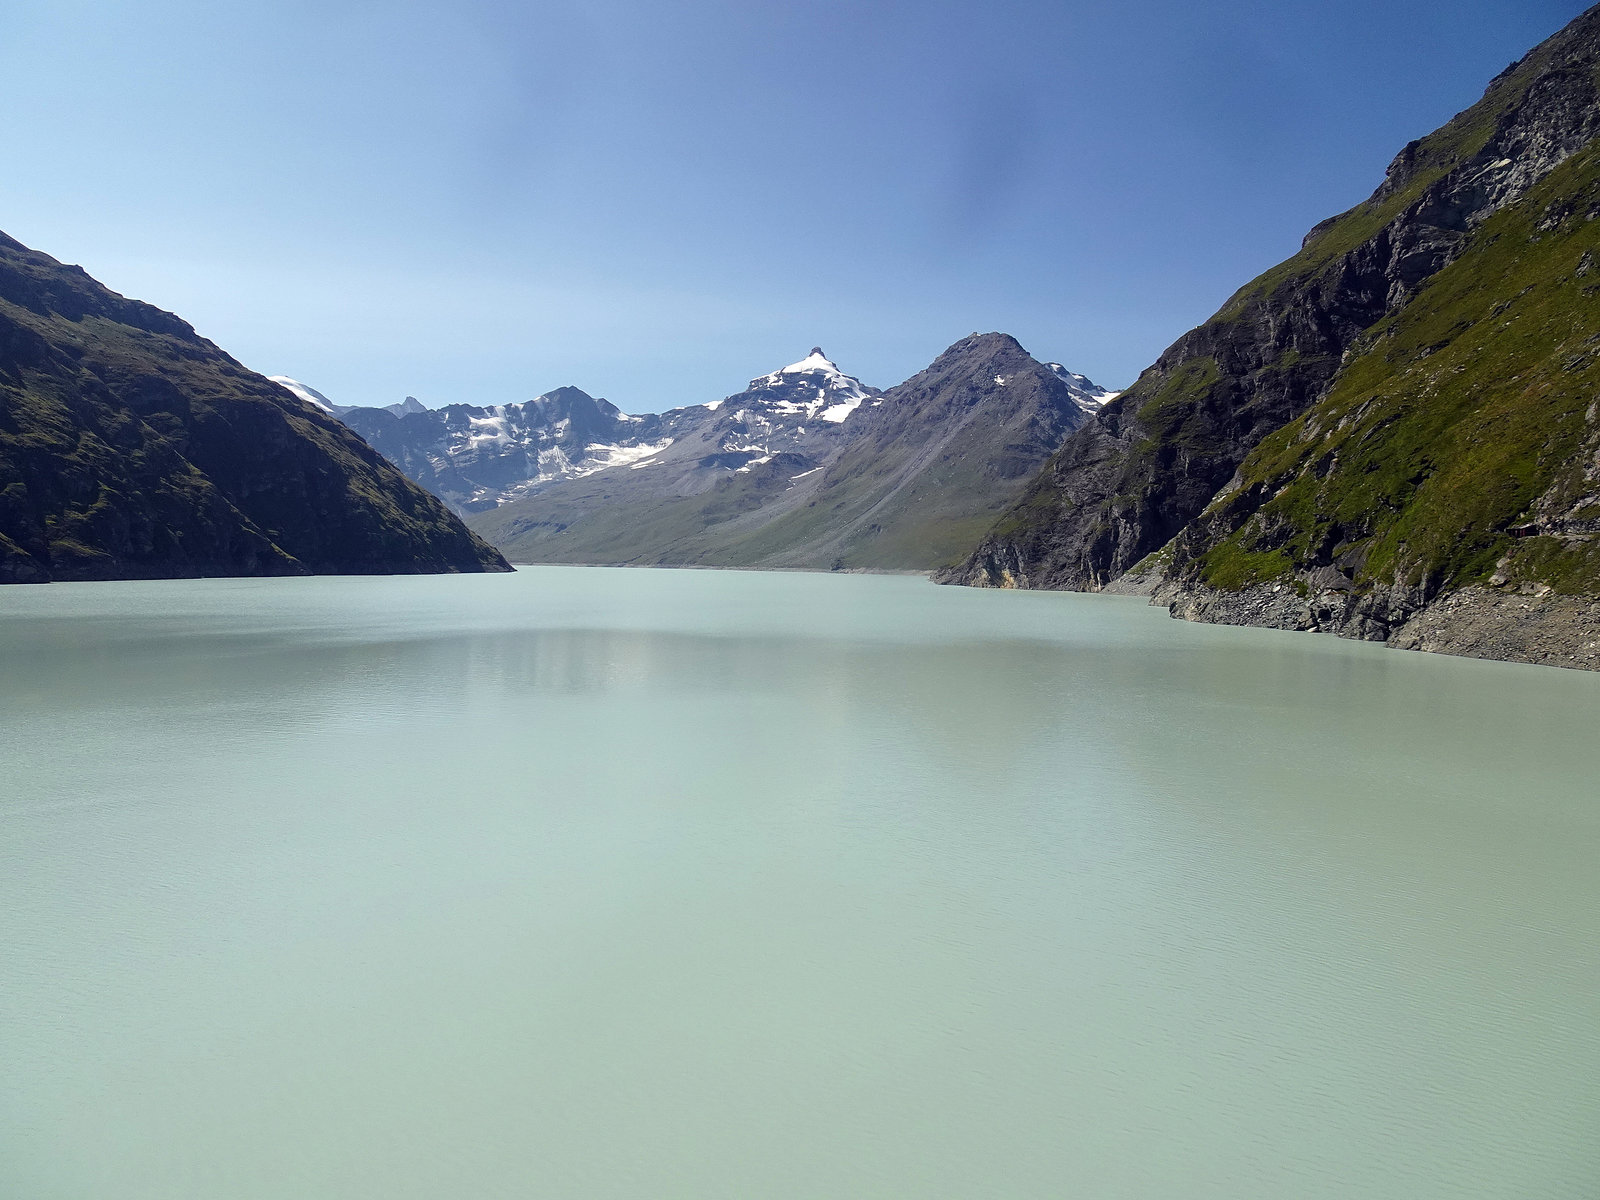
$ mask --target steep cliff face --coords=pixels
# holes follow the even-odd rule
[[[1600,263],[1600,145],[1591,145],[1481,226],[1452,264],[1429,281],[1412,303],[1359,338],[1328,395],[1249,454],[1230,486],[1162,552],[1160,596],[1182,617],[1322,630],[1405,645],[1569,665],[1600,667]]]
[[[1515,203],[1592,140],[1600,127],[1596,71],[1600,13],[1593,9],[1491,82],[1482,100],[1436,133],[1401,150],[1377,191],[1363,204],[1314,228],[1298,254],[1241,289],[1216,316],[1172,345],[1132,388],[1070,439],[964,563],[940,576],[947,583],[1093,590],[1105,586],[1169,542],[1206,509],[1257,445],[1329,395],[1359,338],[1386,319],[1407,309],[1430,280],[1455,261],[1494,214]]]
[[[173,315],[112,293],[83,273],[0,235],[0,582],[188,576],[505,570],[503,559],[339,422],[240,365]]]

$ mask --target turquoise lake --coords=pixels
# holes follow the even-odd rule
[[[0,1197],[16,1200],[790,1197],[1587,1198],[1600,1194],[1600,675],[1409,654],[1324,637],[1182,624],[1132,598],[943,589],[913,577],[527,567],[513,576],[235,580],[56,585],[0,589]]]

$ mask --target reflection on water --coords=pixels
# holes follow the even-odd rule
[[[671,1196],[1590,1196],[1600,1173],[1600,957],[1596,953],[1600,676],[1408,655],[1306,636],[1182,625],[1127,599],[942,590],[915,579],[549,568],[487,578],[275,580],[56,586],[0,591],[0,1062],[0,1194],[32,1197]]]

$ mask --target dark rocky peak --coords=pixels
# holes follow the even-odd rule
[[[519,412],[525,423],[530,424],[540,421],[552,423],[565,419],[586,422],[614,420],[620,411],[607,401],[598,400],[575,386],[562,386],[524,403],[495,406],[482,410],[486,412],[507,413]]]
[[[1012,335],[1000,333],[973,334],[947,348],[931,365],[885,395],[886,406],[924,403],[936,398],[946,403],[964,405],[1015,394],[1020,391],[1042,392],[1046,398],[1068,404],[1069,384],[1049,366],[1033,358]]]
[[[486,406],[455,404],[407,416],[407,421],[427,422],[454,436],[451,452],[487,450],[512,443],[525,444],[530,435],[544,442],[574,445],[611,439],[619,428],[646,420],[627,416],[608,401],[594,398],[577,387],[565,386],[522,403]]]
[[[1488,85],[1481,99],[1434,134],[1408,142],[1394,158],[1370,203],[1382,202],[1435,175],[1440,181],[1430,189],[1432,216],[1447,226],[1464,229],[1511,202],[1600,132],[1600,83],[1595,76],[1600,64],[1600,6],[1594,7],[1506,69]]]
[[[599,404],[608,404],[609,402],[597,400],[576,386],[566,385],[552,390],[537,397],[530,403],[545,411],[569,411],[576,407],[595,407]]]
[[[947,369],[954,364],[967,364],[976,368],[988,363],[999,364],[1031,358],[1015,337],[1001,332],[979,333],[974,332],[950,346],[936,358],[927,371],[938,371]]]

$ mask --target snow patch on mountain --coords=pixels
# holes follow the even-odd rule
[[[1061,363],[1051,362],[1044,365],[1073,391],[1075,401],[1088,413],[1102,407],[1121,394],[1119,391],[1111,391],[1095,384],[1084,375],[1069,371]]]
[[[768,401],[768,407],[774,412],[792,416],[804,415],[807,420],[819,419],[832,423],[842,423],[871,395],[857,378],[847,375],[816,346],[807,357],[750,381],[750,391],[781,391],[786,394],[781,398]]]
[[[291,377],[285,376],[268,376],[270,380],[287,389],[298,398],[320,410],[341,418],[354,410],[356,406],[344,406],[335,404],[319,391]],[[383,410],[399,416],[430,411],[413,396],[408,396],[401,402],[383,406]]]
[[[675,439],[669,437],[655,443],[621,444],[595,444],[590,447],[575,473],[575,477],[583,477],[600,471],[617,467],[643,465],[643,460],[651,458],[670,447]]]
[[[471,431],[465,438],[467,449],[478,450],[484,443],[509,444],[512,438],[507,426],[506,417],[502,414],[483,417],[468,417]]]
[[[270,376],[269,379],[283,387],[303,401],[322,411],[332,414],[338,413],[338,408],[323,394],[291,377],[285,376]]]

